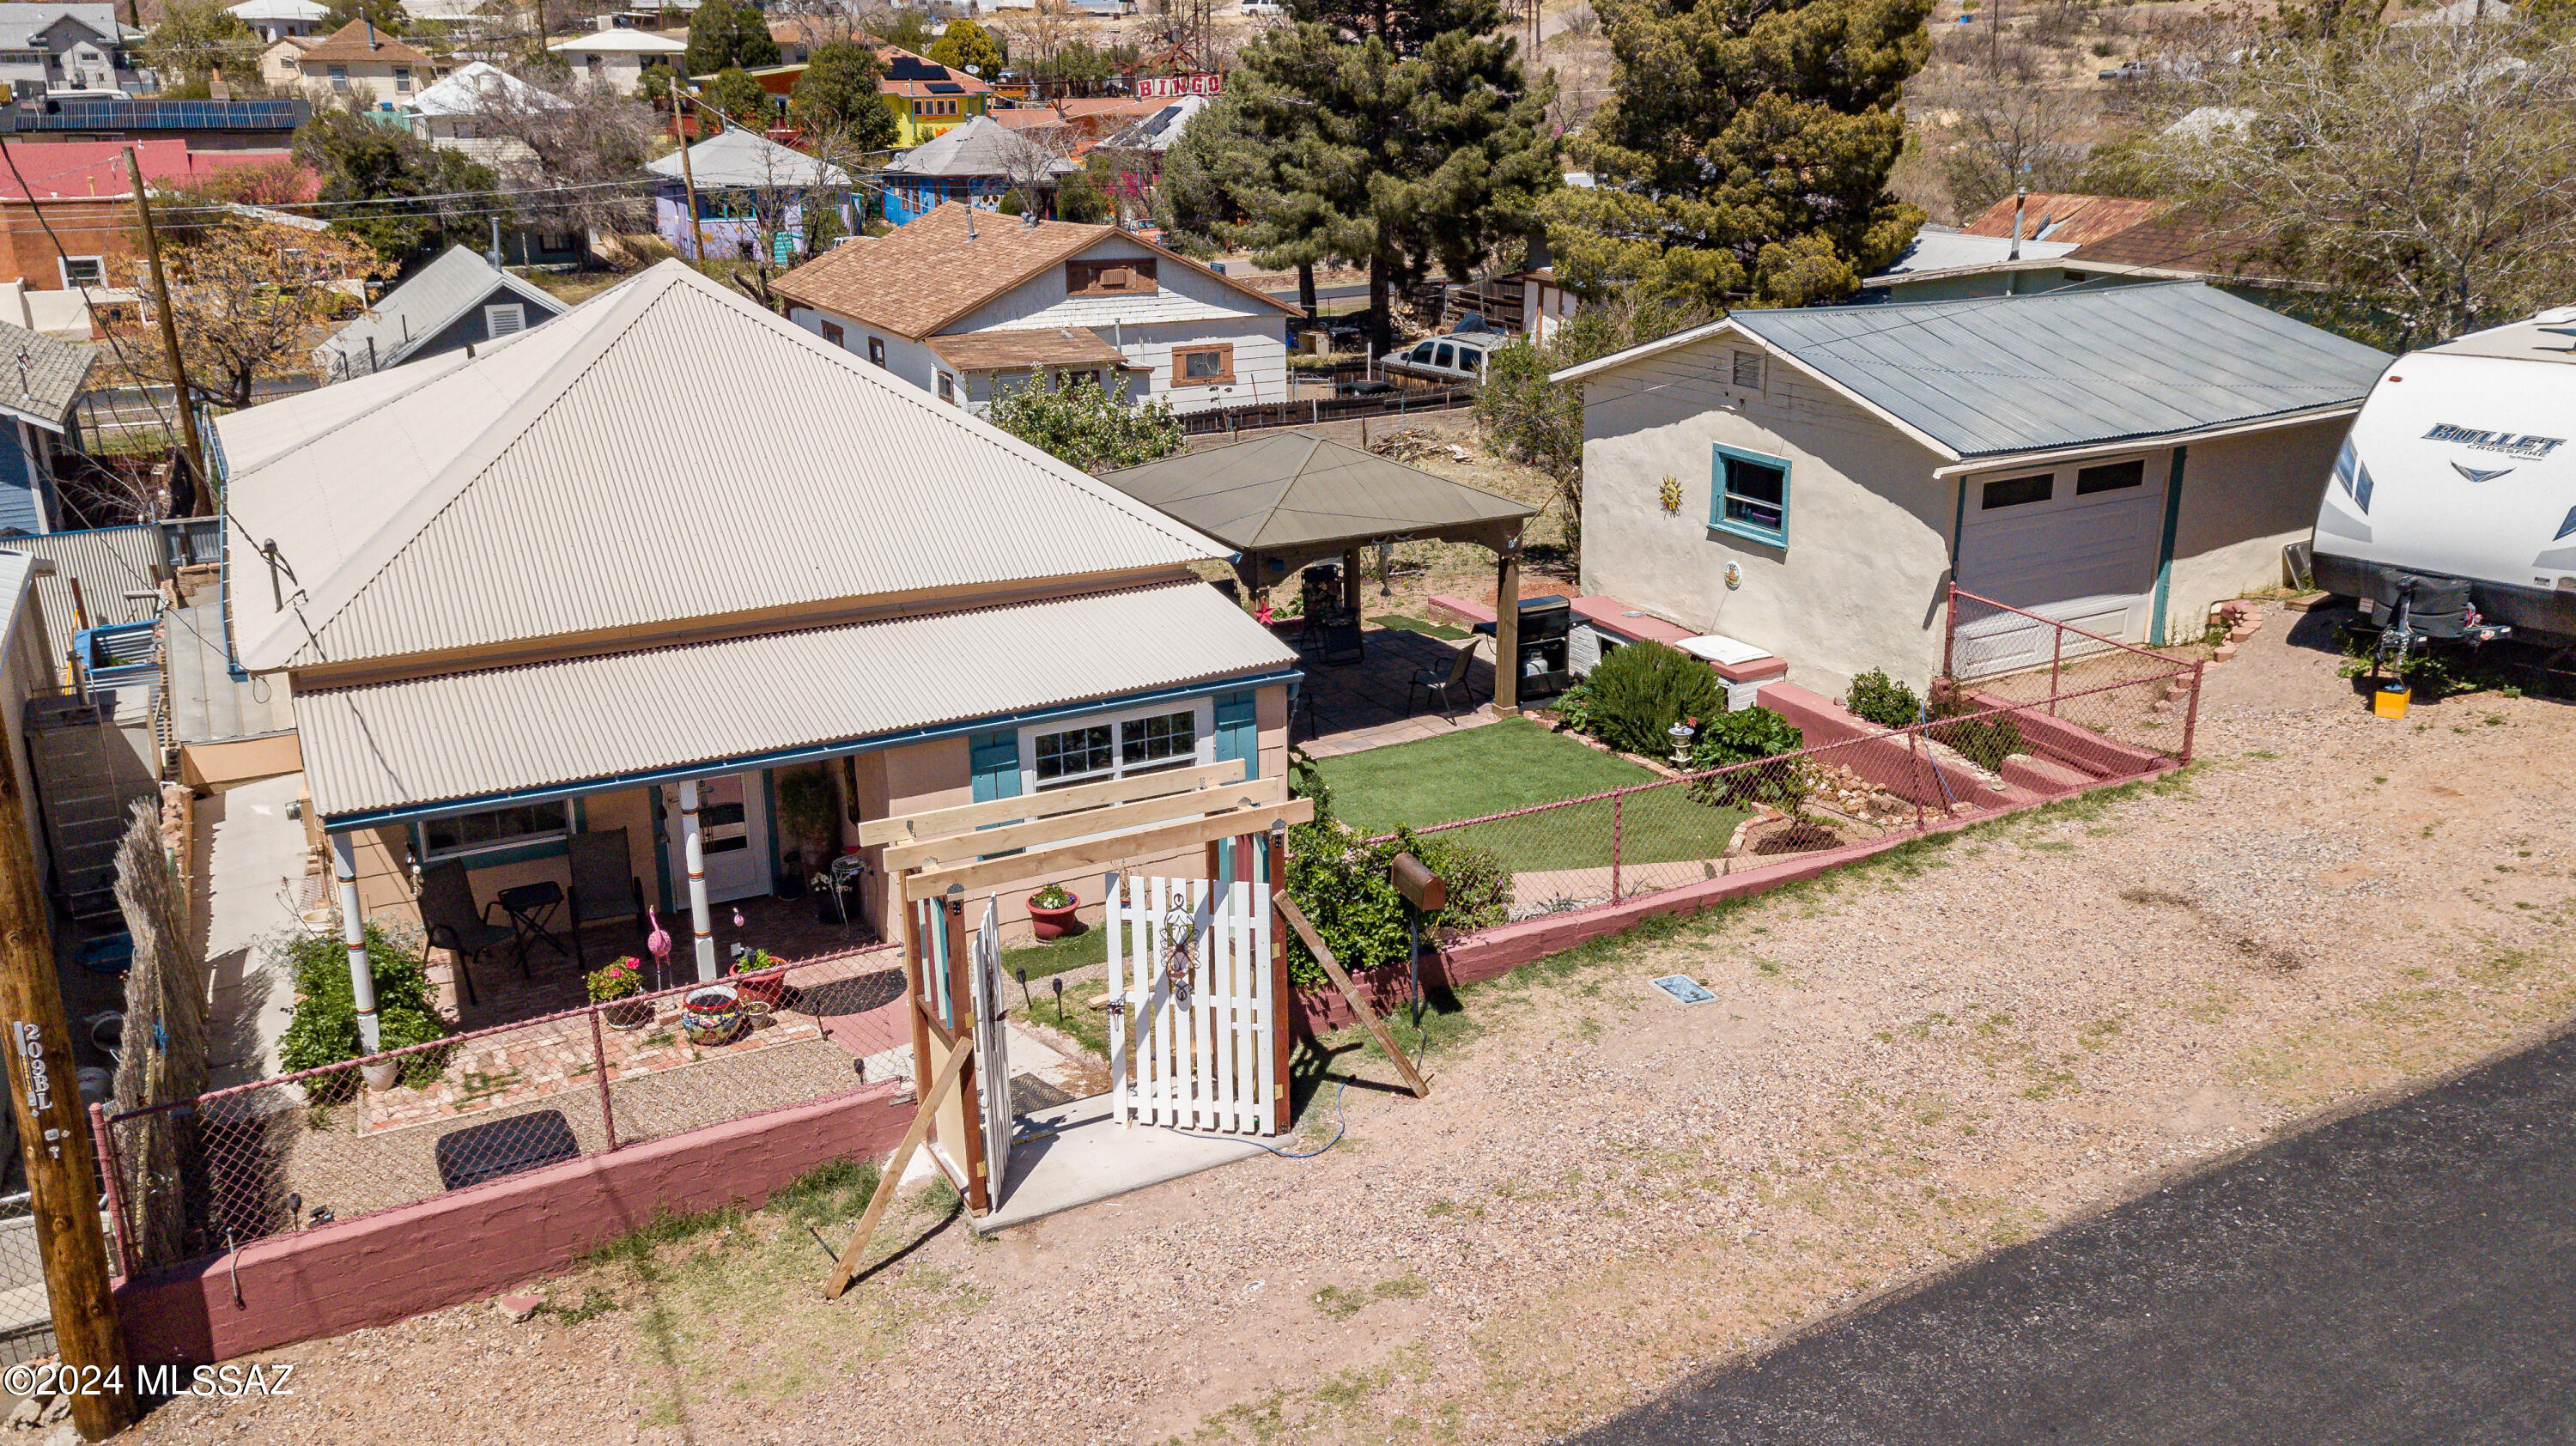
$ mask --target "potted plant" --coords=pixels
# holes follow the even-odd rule
[[[404,1061],[399,1059],[373,1059],[360,1064],[359,1071],[368,1089],[382,1093],[393,1088],[399,1083]]]
[[[1076,916],[1080,901],[1077,895],[1057,884],[1051,883],[1028,897],[1027,906],[1035,937],[1041,940],[1059,939],[1078,931],[1080,927]]]
[[[693,1045],[714,1046],[731,1042],[739,1030],[742,1020],[738,991],[733,985],[713,984],[700,987],[683,996],[682,1020],[685,1033]]]
[[[739,977],[779,968],[781,962],[762,949],[753,949],[736,957],[734,967],[735,983],[746,1013],[759,1014],[771,1012],[782,1002],[786,984],[783,971],[759,978]]]
[[[654,1011],[650,1002],[633,998],[643,992],[640,962],[634,956],[625,956],[584,976],[591,1001],[611,1005],[603,1013],[605,1022],[615,1029],[632,1030],[650,1023]]]

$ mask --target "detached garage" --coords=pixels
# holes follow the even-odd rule
[[[1788,659],[1794,680],[1821,693],[1875,667],[1920,685],[1939,667],[1946,583],[2121,641],[2153,643],[2195,635],[2213,603],[2280,580],[2282,547],[2305,536],[2347,426],[2390,357],[2195,282],[1887,306],[1750,311],[1557,373],[1556,382],[1582,386],[1585,405],[1583,590],[1702,633],[1724,634]],[[2005,613],[1964,626],[1955,667],[1970,676],[2047,662],[2048,629]]]

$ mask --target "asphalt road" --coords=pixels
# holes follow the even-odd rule
[[[2576,1032],[2396,1104],[2346,1118],[2163,1189],[2092,1222],[1992,1256],[1911,1295],[1835,1323],[1760,1359],[1717,1371],[1573,1440],[1585,1446],[2034,1443],[2427,1443],[2576,1443]]]

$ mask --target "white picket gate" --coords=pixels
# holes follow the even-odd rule
[[[1273,1102],[1286,1082],[1276,1078],[1273,1046],[1277,1021],[1270,965],[1271,924],[1265,896],[1249,880],[1216,889],[1207,880],[1109,876],[1105,881],[1110,1061],[1116,1119],[1216,1132],[1274,1134]]]

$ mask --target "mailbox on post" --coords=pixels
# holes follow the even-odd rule
[[[1438,913],[1447,903],[1445,881],[1413,855],[1408,852],[1398,854],[1390,864],[1391,880],[1399,892],[1413,908],[1424,913]]]

